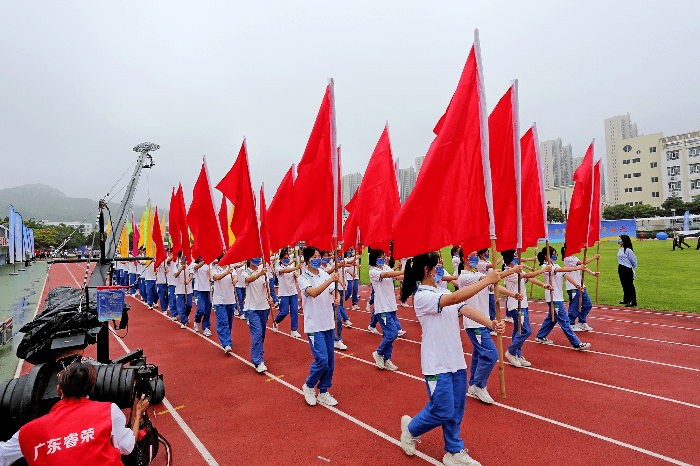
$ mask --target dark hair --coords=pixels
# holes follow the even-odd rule
[[[459,253],[458,251],[460,261],[458,265],[457,272],[458,276],[464,269],[465,265],[464,258],[464,254],[462,249],[460,248]]]
[[[478,251],[477,252],[477,256],[480,256],[486,253],[487,251],[488,253],[488,248],[483,248],[485,249],[482,249]]]
[[[622,242],[622,245],[625,250],[628,248],[632,250],[634,250],[633,249],[630,237],[627,235],[620,235],[620,238]]]
[[[72,364],[58,375],[58,384],[65,398],[79,399],[88,396],[95,386],[97,376],[97,372],[94,366],[87,363],[77,362]]]
[[[564,243],[560,251],[561,251],[562,258],[563,257],[567,257],[566,254],[566,242],[564,242]]]
[[[432,251],[430,252],[421,254],[407,260],[404,271],[404,278],[401,290],[401,300],[404,301],[413,294],[417,286],[417,282],[422,281],[425,276],[425,266],[431,271],[438,263],[439,258],[438,253]]]
[[[287,247],[285,247],[281,249],[279,257],[280,262],[282,261],[284,257],[289,255],[289,251]]]
[[[320,253],[321,256],[325,256],[327,253],[330,257],[330,252],[327,250],[321,250]]]
[[[462,248],[458,245],[457,246],[453,246],[451,249],[451,257],[452,257],[456,254],[454,253],[458,251]]]
[[[506,250],[501,252],[501,253],[503,260],[502,270],[506,270],[505,269],[506,264],[510,264],[515,257],[516,255],[516,250],[514,249],[509,249],[511,250]]]
[[[376,266],[376,262],[378,258],[385,254],[384,250],[378,249],[372,249],[369,254],[369,264],[372,266]]]
[[[537,255],[539,265],[542,265],[547,259],[547,248],[546,246],[542,248],[542,249]],[[550,257],[556,254],[556,250],[552,247],[550,245],[549,250]]]
[[[351,245],[345,252],[345,257],[349,257],[351,254],[350,250],[352,247]]]
[[[308,262],[317,251],[321,255],[321,251],[317,248],[312,246],[309,246],[304,248],[302,252],[304,259],[304,260],[307,264]]]

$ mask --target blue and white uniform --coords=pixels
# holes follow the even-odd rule
[[[394,288],[394,277],[381,277],[382,273],[394,271],[387,265],[383,264],[380,266],[371,266],[369,272],[370,281],[375,292],[374,299],[374,313],[382,329],[382,340],[376,352],[386,360],[392,359],[393,345],[394,340],[397,338],[399,329],[397,314],[397,306]]]
[[[518,357],[522,357],[522,347],[527,338],[531,336],[532,330],[529,318],[528,302],[526,294],[526,287],[527,279],[521,277],[520,284],[520,291],[523,295],[523,299],[521,302],[521,310],[520,314],[521,326],[521,330],[518,334],[518,300],[507,296],[506,303],[507,315],[513,319],[514,325],[512,336],[512,343],[507,347],[510,354]],[[518,293],[518,274],[511,274],[504,278],[505,287],[510,291],[514,293]]]
[[[195,277],[195,282],[194,289],[197,294],[197,302],[194,321],[197,323],[202,323],[202,329],[209,329],[211,326],[211,309],[212,305],[211,300],[211,292],[210,269],[209,264],[204,263],[199,269],[195,269],[194,273]]]
[[[214,281],[213,292],[213,303],[216,319],[216,330],[221,344],[224,348],[232,346],[231,333],[232,322],[235,306],[235,287],[233,283],[233,276],[237,276],[235,270],[232,275],[227,275],[219,280],[215,279],[216,275],[224,274],[229,270],[229,266],[217,266],[212,267],[211,273]]]
[[[586,323],[588,314],[592,308],[592,303],[584,284],[584,291],[580,292],[575,286],[566,280],[566,288],[569,300],[568,314],[571,326],[575,325],[577,320],[582,323]],[[577,257],[572,255],[564,258],[564,267],[576,267],[580,261]],[[568,273],[577,283],[581,284],[581,271],[574,271]],[[582,295],[581,311],[579,313],[579,300]]]
[[[194,274],[194,263],[185,266],[185,267],[175,279],[175,289],[177,313],[181,323],[186,325],[189,321],[189,316],[192,310],[193,292],[191,280],[186,286],[185,282]],[[174,269],[173,274],[177,272],[180,268],[179,263],[175,262],[173,264]]]
[[[267,300],[267,290],[266,286],[267,278],[265,273],[250,283],[245,283],[246,279],[258,273],[263,265],[262,263],[255,269],[247,268],[243,271],[242,275],[246,288],[246,299],[244,309],[251,337],[251,361],[257,366],[264,362],[263,356],[264,352],[264,343],[266,331],[266,323],[269,316],[270,310],[269,304]]]
[[[274,321],[279,325],[289,313],[291,322],[291,331],[298,331],[298,293],[296,284],[297,280],[297,271],[282,273],[283,269],[294,268],[294,264],[289,259],[285,259],[285,263],[276,262],[275,268],[279,283],[278,291],[279,305],[279,311]]]
[[[495,310],[495,295],[494,286],[490,285],[488,288],[489,292],[489,316],[490,320],[495,320],[496,315]],[[479,260],[477,267],[477,271],[485,276],[489,273],[488,266],[493,264],[489,261],[485,260]]]
[[[555,322],[552,322],[552,313],[554,312],[556,323],[558,323],[571,344],[576,347],[582,344],[571,328],[568,313],[564,306],[563,289],[563,283],[565,272],[560,272],[561,267],[557,264],[553,264],[551,274],[553,291],[545,290],[545,299],[549,307],[549,312],[537,334],[537,338],[546,338],[547,336],[555,326]],[[546,284],[550,284],[549,280],[550,274],[544,273],[544,280]],[[546,262],[542,267],[546,267]]]

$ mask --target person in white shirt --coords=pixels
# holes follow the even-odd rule
[[[140,261],[144,268],[142,274],[144,281],[145,296],[142,296],[142,300],[146,301],[149,309],[153,309],[155,301],[157,303],[156,286],[155,288],[156,280],[155,264],[153,260]]]
[[[488,249],[483,249],[476,252],[479,259],[477,267],[477,271],[482,274],[488,274],[489,269],[493,269],[493,265],[488,259],[490,258],[490,254]],[[495,296],[493,286],[489,290],[489,316],[492,320],[495,319]],[[502,261],[499,259],[496,264],[497,265]],[[508,321],[509,317],[504,320]]]
[[[275,268],[274,264],[276,263],[276,259],[275,255],[270,255],[270,260],[269,264],[272,266],[268,270],[267,274],[267,278],[269,282],[270,295],[273,301],[273,307],[278,309],[279,305],[279,299],[275,291]]]
[[[546,338],[554,327],[555,323],[552,318],[553,313],[558,324],[559,324],[567,338],[575,350],[583,350],[590,347],[590,343],[582,343],[571,329],[568,314],[564,306],[563,299],[563,280],[565,279],[573,284],[577,289],[581,290],[582,288],[569,273],[585,268],[585,265],[573,267],[562,267],[554,263],[557,258],[555,249],[551,245],[549,250],[552,268],[551,272],[544,274],[545,283],[552,286],[552,291],[545,290],[545,299],[549,308],[549,312],[536,336],[535,342],[552,345],[554,342]],[[544,268],[544,263],[547,262],[547,247],[545,246],[538,254],[538,258],[540,265]]]
[[[342,255],[338,250],[336,259],[332,260],[330,252],[325,250],[321,251],[322,259],[322,267],[324,271],[330,275],[330,274],[335,272],[336,264],[337,259],[338,267],[337,265],[339,279],[337,283],[337,288],[338,292],[341,297],[345,296],[346,283],[344,279],[344,263]],[[343,304],[343,299],[341,299],[340,305],[336,306],[334,305],[337,320],[335,336],[334,348],[341,350],[345,350],[348,348],[342,340],[343,320],[343,314],[347,320]]]
[[[244,261],[243,263],[235,264],[234,267],[236,272],[238,276],[238,280],[236,284],[236,292],[237,296],[236,311],[234,312],[234,316],[238,316],[241,320],[245,320],[245,308],[246,288],[246,284],[243,275],[246,269],[246,264]]]
[[[168,297],[167,274],[168,268],[164,260],[156,269],[156,290],[158,299],[158,303],[156,305],[160,304],[161,309],[166,316],[169,304]]]
[[[147,296],[146,292],[144,272],[146,268],[147,261],[138,261],[136,265],[137,283],[137,287],[139,292],[140,298],[143,302],[147,300]],[[145,256],[145,248],[139,248],[139,256]]]
[[[286,247],[281,250],[279,257],[280,260],[275,264],[276,272],[279,282],[278,294],[279,300],[279,311],[273,322],[273,331],[278,331],[278,326],[289,313],[291,324],[291,335],[296,338],[301,338],[301,334],[298,331],[298,302],[297,279],[302,265],[295,266],[291,261],[289,254],[289,249]]]
[[[247,261],[248,266],[242,275],[246,285],[245,317],[248,324],[251,337],[251,359],[258,373],[262,373],[267,370],[263,357],[264,349],[264,342],[266,330],[266,323],[268,319],[273,302],[267,290],[267,269],[262,262],[262,258],[258,257]]]
[[[320,251],[312,246],[304,248],[303,253],[304,260],[307,265],[298,280],[301,292],[304,311],[304,331],[307,335],[314,361],[311,365],[308,378],[302,388],[306,403],[312,406],[318,402],[334,407],[339,402],[327,391],[331,388],[334,369],[334,306],[340,305],[340,295],[335,290],[333,284],[339,280],[338,273],[329,274],[322,270],[322,261]],[[317,397],[315,390],[316,386],[320,390]]]
[[[421,366],[428,390],[429,401],[421,412],[412,418],[405,414],[401,419],[401,446],[407,455],[415,455],[415,443],[422,434],[442,426],[445,452],[442,463],[448,466],[480,464],[470,458],[460,437],[460,427],[466,404],[467,380],[467,366],[462,345],[459,317],[463,315],[476,321],[483,326],[501,333],[505,330],[505,323],[490,320],[483,314],[464,303],[467,299],[486,287],[500,281],[500,273],[492,270],[484,279],[453,293],[446,289],[437,288],[433,279],[439,256],[435,251],[418,255],[408,261],[404,271],[405,277],[401,292],[402,300],[414,293],[414,308],[422,330],[421,353]]]
[[[399,328],[396,313],[397,307],[394,289],[394,280],[403,278],[403,272],[393,270],[386,263],[386,253],[380,249],[372,249],[369,255],[369,263],[370,267],[369,274],[370,281],[375,292],[374,301],[374,313],[382,329],[382,340],[376,351],[372,355],[378,368],[394,371],[399,368],[392,361],[393,343],[398,335]]]
[[[135,297],[136,292],[137,288],[137,277],[136,270],[137,272],[136,261],[128,261],[128,271],[130,290],[129,290],[132,297]]]
[[[221,344],[228,355],[232,352],[231,330],[235,307],[235,285],[238,280],[238,276],[233,266],[222,266],[214,265],[212,268],[212,279],[214,280],[213,303],[216,319],[216,330]],[[215,262],[216,264],[223,256],[223,252]]]
[[[594,330],[587,323],[587,316],[592,308],[592,303],[586,289],[585,284],[582,284],[584,290],[580,293],[568,280],[566,283],[566,289],[569,299],[568,315],[573,332],[588,331]],[[582,264],[586,266],[600,257],[599,253],[581,262],[575,255],[566,256],[566,243],[564,243],[561,252],[564,262],[565,267],[575,267]],[[581,283],[581,271],[569,272],[576,282]],[[595,277],[599,276],[599,272],[593,272],[587,267],[583,270]],[[582,296],[582,301],[580,305],[579,301]],[[581,307],[579,313],[579,306]]]
[[[176,281],[174,274],[178,267],[177,262],[172,255],[169,255],[165,262],[167,269],[166,279],[168,286],[168,307],[171,316],[171,320],[177,320],[178,313],[177,308],[175,291],[176,287],[175,285]],[[167,315],[165,308],[164,310],[164,315]]]
[[[193,293],[191,281],[194,275],[194,264],[187,264],[185,259],[181,253],[178,253],[178,263],[174,264],[175,269],[173,274],[175,279],[176,306],[180,321],[181,329],[185,329],[186,325],[189,321],[189,316],[191,312],[193,303]]]
[[[194,267],[195,275],[194,290],[197,295],[196,307],[193,327],[195,332],[199,332],[199,325],[201,322],[204,336],[211,336],[211,298],[211,278],[210,267],[200,255]]]
[[[515,322],[512,334],[512,341],[505,354],[506,359],[515,367],[530,367],[531,363],[524,358],[522,354],[522,346],[527,339],[532,333],[529,317],[528,302],[525,290],[526,283],[529,281],[547,290],[552,290],[551,285],[547,285],[535,278],[538,275],[551,271],[551,266],[546,267],[533,272],[520,275],[520,291],[524,297],[520,303],[520,331],[518,330],[519,326],[516,319],[518,319],[518,300],[508,297],[506,301],[507,313]],[[505,267],[512,268],[518,264],[517,251],[513,249],[501,252]],[[504,278],[505,287],[513,293],[518,293],[518,278],[517,274],[511,274]]]
[[[345,279],[347,288],[343,299],[346,300],[352,295],[352,305],[351,309],[356,310],[360,309],[358,304],[359,274],[358,262],[359,258],[354,253],[354,248],[350,247],[345,253],[344,279]],[[345,323],[349,322],[346,313],[344,316]],[[350,325],[346,325],[346,327],[351,327],[351,323]]]

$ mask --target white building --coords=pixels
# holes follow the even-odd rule
[[[696,196],[700,195],[700,131],[699,131],[660,138],[660,160],[663,194],[663,198],[674,197],[680,197],[686,202],[690,201]]]
[[[399,194],[402,205],[408,197],[414,187],[416,182],[417,176],[416,172],[413,167],[411,167],[404,169],[399,169]]]
[[[53,226],[58,226],[62,224],[73,229],[80,229],[81,233],[86,236],[90,235],[95,229],[93,223],[84,223],[76,221],[70,222],[58,222],[42,221],[43,224]]]
[[[545,175],[545,188],[552,188],[571,185],[573,181],[574,166],[572,154],[572,149],[570,144],[564,146],[560,138],[556,138],[558,139],[545,141],[540,143],[540,153],[542,158]]]
[[[612,204],[616,204],[620,203],[620,184],[619,171],[622,167],[618,167],[618,161],[620,157],[619,151],[621,151],[625,144],[619,141],[638,137],[637,124],[631,122],[629,113],[626,115],[615,116],[604,120],[604,129],[606,148],[606,168],[608,185],[606,191],[606,197]]]
[[[363,175],[359,172],[357,173],[349,174],[342,177],[342,202],[344,207],[351,200],[362,181]],[[343,209],[344,213],[346,211]]]

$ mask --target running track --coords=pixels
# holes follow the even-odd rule
[[[134,298],[126,297],[131,306],[129,334],[121,340],[112,334],[109,349],[113,358],[142,347],[149,361],[158,365],[166,380],[166,401],[151,410],[158,414],[153,423],[174,447],[174,465],[237,465],[282,464],[322,465],[439,464],[444,454],[441,431],[425,433],[414,457],[405,456],[399,445],[401,414],[415,415],[427,402],[427,393],[420,369],[420,327],[411,308],[399,308],[398,315],[406,335],[394,342],[394,361],[400,370],[393,373],[375,368],[371,354],[382,338],[367,331],[370,316],[365,309],[369,287],[361,286],[360,311],[347,310],[355,328],[342,330],[348,351],[336,351],[336,367],[331,392],[339,402],[336,408],[306,405],[301,392],[312,358],[307,341],[290,337],[289,318],[280,324],[279,334],[268,328],[265,344],[266,375],[257,374],[249,361],[250,337],[245,322],[234,318],[232,333],[234,355],[225,355],[215,334],[208,339],[171,321]],[[577,465],[627,465],[700,464],[700,315],[601,306],[593,308],[588,321],[595,331],[577,333],[582,341],[592,343],[590,351],[574,352],[558,326],[549,336],[555,346],[535,344],[532,336],[522,349],[533,368],[514,368],[505,364],[507,399],[500,399],[497,368],[492,374],[487,388],[498,404],[490,406],[468,397],[461,435],[471,455],[485,465],[518,464]],[[78,264],[58,264],[51,266],[50,286],[82,284],[85,269]],[[537,331],[547,312],[542,302],[532,300],[530,307],[533,332]],[[463,333],[463,346],[469,363],[471,344]],[[507,324],[504,346],[510,343],[512,324]],[[86,354],[94,356],[95,348],[90,346]],[[31,368],[23,364],[22,374]]]

